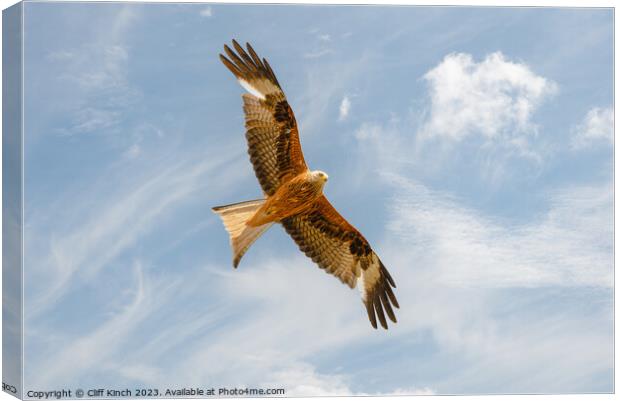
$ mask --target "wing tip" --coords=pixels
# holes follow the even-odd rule
[[[220,53],[220,59],[235,76],[239,80],[243,79],[248,83],[254,79],[260,78],[267,79],[281,91],[280,85],[272,69],[265,58],[261,59],[254,50],[250,43],[246,42],[247,51],[243,48],[235,38],[231,39],[233,49],[224,43],[224,52],[229,58]]]
[[[377,323],[375,313],[372,307],[372,303],[368,301],[364,301],[366,308],[368,316],[370,322],[372,327],[377,330]]]
[[[385,330],[388,330],[388,323],[386,315],[393,324],[398,322],[392,306],[399,309],[400,307],[392,289],[394,282],[384,265],[380,262],[379,270],[380,274],[378,279],[370,288],[365,288],[363,298],[371,325],[376,329],[377,327],[377,319]]]
[[[376,312],[377,316],[382,327],[387,330],[388,329],[386,317],[385,319],[385,313],[382,306],[381,301],[377,295],[373,301],[374,307],[374,308]]]

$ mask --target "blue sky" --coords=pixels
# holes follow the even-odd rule
[[[25,3],[25,229],[25,389],[59,386],[283,386],[289,395],[607,392],[613,391],[613,206],[612,11],[603,9],[268,6],[183,4],[47,3]],[[396,279],[400,322],[387,331],[371,329],[358,295],[308,261],[278,225],[256,243],[234,272],[226,232],[210,207],[261,196],[246,153],[239,86],[216,56],[232,38],[248,42],[271,63],[297,116],[307,163],[330,174],[325,193],[340,212],[366,236]]]

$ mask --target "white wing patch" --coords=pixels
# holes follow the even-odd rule
[[[367,297],[366,296],[366,292],[364,275],[362,272],[357,279],[357,286],[360,293],[363,301],[365,302]],[[358,267],[361,272],[361,267],[359,267],[359,261],[358,263]]]
[[[246,90],[251,94],[263,100],[265,99],[265,95],[258,90],[257,88],[253,87],[250,83],[245,80],[241,79],[238,80],[238,81],[242,87]]]
[[[361,266],[359,261],[358,264],[358,268],[361,273],[358,279],[358,286],[362,296],[363,301],[367,301],[368,292],[372,290],[380,279],[381,277],[379,263],[377,256],[373,252],[371,261],[365,271]]]

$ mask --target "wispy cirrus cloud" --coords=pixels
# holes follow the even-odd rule
[[[245,268],[233,271],[222,266],[210,266],[201,268],[195,282],[183,296],[191,300],[193,290],[200,291],[208,281],[214,290],[209,296],[218,301],[202,313],[201,324],[180,324],[180,335],[172,330],[139,348],[135,360],[147,365],[162,366],[152,359],[167,354],[181,340],[192,350],[187,359],[171,361],[174,366],[162,379],[171,383],[180,382],[200,383],[210,380],[227,385],[238,384],[285,388],[288,396],[339,395],[379,395],[358,391],[353,385],[353,378],[347,373],[323,372],[311,358],[360,343],[389,341],[387,337],[372,338],[375,331],[368,327],[358,293],[317,269],[312,262],[296,252],[291,244],[292,253],[287,257],[269,252],[263,257],[248,259]],[[435,391],[427,387],[396,389],[395,393],[430,394]],[[316,298],[317,291],[322,291],[327,295],[319,302]],[[201,332],[206,334],[211,341],[199,341]],[[219,360],[218,364],[205,365],[204,360]],[[245,314],[249,307],[252,311],[251,315]]]
[[[93,332],[59,346],[59,352],[45,364],[37,364],[35,369],[42,380],[38,385],[52,385],[59,379],[68,380],[67,374],[76,370],[86,370],[95,365],[105,363],[108,356],[124,343],[123,337],[128,335],[146,316],[144,312],[150,308],[156,307],[157,303],[151,298],[155,295],[151,292],[150,284],[145,285],[143,271],[141,266],[138,262],[134,267],[135,282],[131,299],[123,306],[121,310],[113,314],[107,321],[102,324]],[[106,354],[98,351],[102,349],[106,349]]]
[[[316,50],[303,53],[303,57],[307,59],[313,59],[322,57],[329,54],[333,53],[333,50],[326,48],[321,48]]]
[[[34,375],[31,383],[42,386],[57,382],[85,385],[94,384],[92,372],[104,373],[115,383],[137,382],[146,385],[176,387],[182,382],[189,386],[212,382],[221,387],[243,387],[284,388],[288,396],[347,395],[378,395],[383,393],[360,392],[352,387],[352,377],[346,373],[322,372],[310,358],[364,340],[374,332],[365,321],[365,314],[357,293],[317,269],[309,260],[296,252],[289,258],[267,256],[234,272],[227,266],[208,265],[191,269],[192,280],[188,282],[185,274],[170,273],[154,276],[140,264],[135,265],[136,280],[131,295],[121,306],[119,312],[111,314],[92,330],[67,334],[50,355],[45,355],[45,360],[55,363],[54,374]],[[434,390],[428,387],[396,388],[396,394],[433,394]],[[135,336],[154,324],[160,328],[154,334],[135,344]],[[333,290],[317,306],[316,291],[325,291],[326,285]],[[49,363],[41,366],[37,373],[48,370]],[[183,308],[194,304],[201,304],[202,308]],[[166,316],[166,325],[161,325],[162,316]],[[341,332],[337,337],[329,333]],[[179,349],[185,355],[179,358]],[[99,352],[103,347],[107,353]]]
[[[130,109],[141,99],[142,93],[128,80],[128,67],[130,59],[130,50],[127,43],[127,36],[140,17],[140,8],[134,5],[125,5],[115,13],[105,35],[96,35],[87,39],[80,47],[54,49],[47,55],[52,64],[61,71],[55,78],[64,85],[64,90],[73,92],[71,110],[73,125],[57,127],[55,131],[67,135],[111,130],[121,123]]]
[[[29,270],[28,275],[41,283],[41,289],[34,292],[36,296],[30,299],[28,313],[34,316],[54,306],[76,280],[80,281],[94,278],[106,265],[112,261],[124,250],[135,244],[136,240],[154,228],[158,219],[173,211],[177,204],[184,201],[209,185],[215,188],[224,184],[225,180],[208,180],[207,177],[212,176],[224,165],[239,157],[240,153],[233,152],[232,155],[206,158],[202,161],[189,160],[170,165],[163,165],[159,171],[152,172],[148,177],[144,178],[134,187],[131,181],[122,185],[117,181],[114,186],[123,186],[120,190],[113,191],[105,196],[98,194],[95,200],[89,192],[71,195],[82,199],[82,203],[91,205],[87,210],[73,210],[73,220],[67,221],[66,226],[56,227],[47,243],[44,238],[30,237],[30,241],[39,251],[31,254],[37,268]],[[227,170],[226,174],[222,173],[220,176],[238,177],[244,173]],[[126,168],[124,164],[118,166],[116,173],[110,172],[111,176]],[[73,224],[76,220],[81,222],[77,225]]]
[[[121,122],[121,113],[119,110],[111,109],[105,109],[86,107],[85,108],[78,110],[75,116],[73,128],[72,126],[70,130],[62,130],[61,132],[68,134],[87,133],[107,129],[115,126]]]
[[[463,207],[452,197],[431,190],[420,184],[395,175],[385,177],[403,190],[394,203],[393,213],[397,216],[389,226],[407,242],[424,244],[426,254],[434,259],[436,279],[450,285],[499,288],[504,287],[577,286],[609,288],[613,286],[613,265],[612,250],[613,226],[612,222],[613,194],[610,185],[567,188],[552,192],[549,196],[549,211],[528,224],[507,224]]]
[[[401,175],[387,174],[383,177],[398,189],[390,206],[391,216],[388,227],[393,242],[384,247],[390,266],[407,266],[407,270],[394,272],[411,286],[401,293],[402,303],[418,311],[433,311],[427,314],[404,315],[403,320],[413,331],[430,329],[442,352],[467,355],[465,366],[453,376],[431,384],[440,390],[445,386],[465,392],[472,392],[483,375],[488,389],[490,379],[497,384],[497,392],[551,392],[584,386],[595,376],[609,378],[612,364],[612,326],[608,318],[612,307],[613,269],[613,227],[612,223],[613,197],[610,185],[565,188],[549,193],[549,210],[525,223],[508,223],[463,206],[454,195],[432,190],[420,183]],[[566,344],[573,344],[576,352],[566,354]],[[532,381],[532,371],[536,372],[537,379]]]
[[[571,147],[574,149],[585,149],[600,144],[613,144],[614,138],[614,116],[612,107],[604,108],[591,108],[580,124],[573,128],[573,135],[571,141]]]

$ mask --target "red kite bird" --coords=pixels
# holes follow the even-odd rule
[[[395,287],[394,280],[362,234],[344,219],[323,195],[323,188],[328,178],[327,174],[321,171],[310,171],[305,162],[300,144],[297,124],[292,110],[274,73],[266,59],[261,60],[251,46],[247,43],[247,52],[233,39],[234,52],[225,44],[224,48],[228,58],[220,54],[221,60],[248,93],[242,95],[244,104],[246,135],[250,158],[257,178],[266,198],[212,208],[220,216],[229,234],[233,255],[233,266],[237,267],[241,258],[255,240],[274,223],[280,223],[302,251],[323,269],[337,277],[351,288],[359,287],[372,326],[377,329],[377,318],[383,328],[388,329],[385,314],[395,323],[396,319],[392,306],[400,307],[391,287]]]

